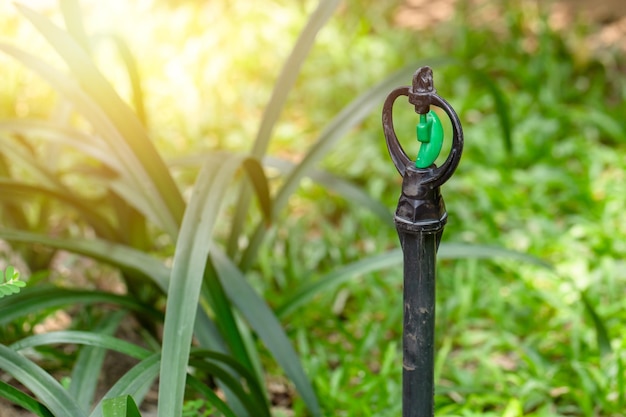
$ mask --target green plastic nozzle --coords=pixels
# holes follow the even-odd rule
[[[436,113],[431,110],[426,114],[421,114],[419,123],[417,124],[416,129],[417,139],[421,144],[416,161],[416,168],[427,168],[431,166],[437,158],[442,149],[443,139],[443,128],[440,120]]]

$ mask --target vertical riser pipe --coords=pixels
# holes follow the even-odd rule
[[[435,273],[436,235],[431,233],[406,234],[399,231],[403,241],[404,261],[404,303],[403,326],[403,405],[403,417],[432,417],[434,413],[434,339],[435,317]]]

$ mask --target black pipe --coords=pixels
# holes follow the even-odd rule
[[[436,239],[434,234],[430,233],[410,234],[399,232],[404,252],[404,305],[403,328],[403,405],[403,417],[431,417],[434,413],[434,345],[435,301],[435,265]]]
[[[447,219],[447,213],[439,188],[453,173],[459,162],[463,146],[463,138],[461,126],[456,114],[449,104],[438,96],[433,86],[432,70],[424,66],[415,73],[412,87],[400,87],[389,94],[383,108],[383,127],[389,153],[398,171],[403,178],[402,189],[395,216],[395,221],[404,256],[403,325],[403,417],[432,417],[434,413],[434,351],[436,254]],[[395,99],[405,94],[419,115],[427,113],[432,105],[442,108],[448,115],[452,123],[453,133],[451,152],[441,167],[417,168],[399,144],[393,127],[392,110]]]

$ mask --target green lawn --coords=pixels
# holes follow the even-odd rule
[[[436,416],[623,416],[626,408],[626,296],[626,226],[622,213],[626,204],[626,105],[625,56],[617,49],[594,50],[587,41],[594,28],[581,22],[560,32],[550,27],[547,11],[531,2],[495,2],[498,20],[475,21],[471,6],[458,7],[452,19],[429,30],[409,30],[394,24],[398,2],[348,1],[341,4],[320,32],[273,130],[264,163],[269,195],[274,199],[285,182],[285,172],[311,154],[316,139],[347,104],[399,70],[398,83],[410,84],[412,71],[423,65],[433,66],[437,92],[454,106],[465,128],[465,149],[458,171],[442,189],[449,215],[438,262],[436,344]],[[335,142],[328,140],[327,155],[308,172],[280,211],[263,224],[267,202],[238,214],[239,186],[224,191],[224,221],[215,222],[214,241],[276,313],[311,380],[324,416],[398,416],[401,412],[402,271],[392,216],[400,190],[400,179],[387,153],[380,121],[384,93],[368,101],[373,111]],[[103,41],[93,56],[101,71],[140,117],[187,202],[202,159],[212,157],[219,166],[227,152],[250,151],[282,64],[316,3],[230,1],[207,2],[155,2],[149,5],[85,6],[85,24],[91,34],[114,30],[127,39],[142,79],[145,118],[133,96],[133,86],[115,48]],[[309,416],[309,411],[259,329],[247,330],[245,309],[224,304],[210,291],[222,291],[218,279],[200,298],[218,326],[237,326],[235,335],[221,328],[233,356],[274,385],[287,386],[285,409],[274,408],[273,415]],[[42,119],[90,132],[89,123],[72,113],[51,87],[13,60],[1,55],[0,116],[4,119]],[[57,203],[50,206],[29,201],[22,220],[12,199],[5,199],[1,226],[27,225],[29,230],[54,236],[106,236]],[[145,223],[137,235],[116,223],[123,235],[118,241],[161,260],[168,268],[175,257],[175,235],[149,215],[144,217],[125,206],[105,213],[110,217],[122,213]],[[73,189],[90,196],[99,192],[107,172],[86,180],[76,166],[92,175],[96,165],[56,149],[47,167]],[[2,18],[8,40],[56,64],[59,60],[13,10]],[[4,257],[22,262],[28,270],[50,272],[42,282],[63,283],[70,274],[40,251],[16,245]],[[47,175],[7,150],[0,160],[0,176],[11,174],[33,184]],[[414,135],[417,116],[399,99],[395,121],[400,139],[411,156],[419,149]],[[131,275],[123,277],[128,289],[144,296],[141,302],[162,310],[165,304],[155,288]],[[18,322],[0,333],[3,345],[28,335],[36,323]],[[111,277],[111,270],[95,268],[89,286]],[[264,237],[255,256],[245,249],[254,246],[255,229]],[[75,329],[95,324],[77,314]],[[70,360],[50,352],[68,373]],[[43,160],[41,142],[35,141],[31,151]],[[52,21],[61,21],[60,13],[53,7]],[[197,405],[188,391],[188,408]],[[45,316],[32,314],[31,321],[42,321]],[[118,12],[117,26],[108,26]]]

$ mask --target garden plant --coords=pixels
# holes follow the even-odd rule
[[[380,125],[380,109],[389,90],[408,82],[416,68],[428,64],[436,71],[438,93],[452,103],[462,121],[466,140],[462,164],[446,186],[448,221],[438,257],[435,387],[437,416],[622,416],[626,404],[624,266],[626,230],[621,218],[626,198],[623,151],[626,143],[624,53],[618,46],[603,47],[589,22],[572,20],[565,32],[556,28],[547,2],[457,0],[446,22],[420,29],[400,27],[397,17],[403,2],[322,0],[318,2],[252,1],[177,2],[162,0],[100,4],[70,0],[47,6],[1,4],[0,79],[0,236],[5,280],[0,285],[0,396],[38,416],[271,416],[400,416],[401,382],[402,258],[392,220],[400,183],[388,157]],[[110,352],[130,359],[120,377],[103,387]],[[399,137],[414,137],[415,117],[410,108],[394,115]]]

